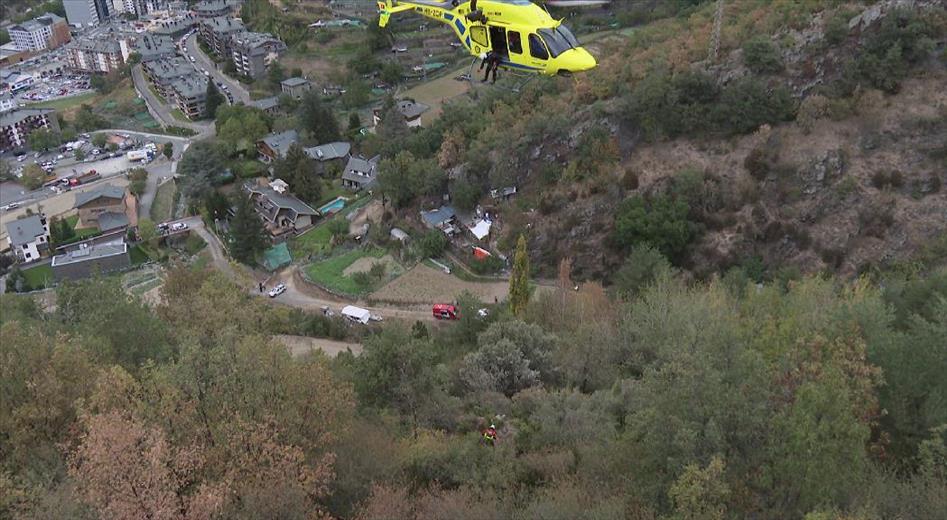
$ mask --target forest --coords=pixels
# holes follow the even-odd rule
[[[365,338],[362,355],[291,357],[272,334],[347,334],[333,319],[261,303],[216,271],[178,267],[168,275],[161,304],[151,309],[107,278],[64,284],[56,290],[56,308],[44,310],[26,295],[0,296],[0,383],[5,404],[0,411],[0,512],[11,518],[249,518],[518,518],[569,519],[786,518],[827,519],[945,518],[947,502],[947,271],[886,279],[884,289],[868,278],[847,282],[822,276],[762,285],[735,278],[692,284],[658,262],[616,293],[591,282],[574,291],[564,264],[560,288],[534,297],[526,308],[478,318],[474,302],[462,298],[462,321],[451,327],[391,325]],[[495,445],[485,443],[481,433],[492,422],[499,432]]]

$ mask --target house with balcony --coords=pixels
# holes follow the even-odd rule
[[[264,76],[270,64],[278,59],[280,55],[286,51],[287,47],[282,41],[268,33],[244,32],[233,36],[230,41],[231,57],[238,73],[255,79]]]
[[[137,201],[133,195],[125,189],[114,185],[106,185],[90,190],[76,193],[74,205],[79,217],[77,225],[78,228],[95,228],[104,233],[113,231],[122,230],[137,226]]]
[[[291,194],[286,183],[278,178],[267,185],[248,183],[245,187],[256,211],[262,219],[265,229],[275,238],[291,235],[296,235],[310,228],[318,215],[317,211]]]
[[[355,191],[371,188],[375,183],[377,179],[377,169],[381,157],[377,155],[370,159],[366,159],[360,156],[356,157],[350,157],[343,171],[342,178],[342,185],[346,188]]]
[[[47,218],[42,214],[34,214],[6,223],[8,245],[19,262],[31,262],[39,259],[43,251],[48,250],[50,236]]]
[[[206,18],[200,21],[198,34],[201,41],[213,52],[219,56],[226,57],[230,56],[230,49],[231,39],[236,35],[247,31],[242,21],[225,16],[220,17]]]
[[[270,163],[276,160],[284,158],[292,145],[298,143],[299,139],[297,130],[288,130],[280,133],[271,133],[256,143],[259,154],[259,159],[265,163]]]

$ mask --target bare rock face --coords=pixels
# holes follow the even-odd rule
[[[831,150],[826,152],[801,168],[799,172],[799,177],[806,184],[802,192],[809,195],[815,194],[823,187],[831,183],[833,179],[840,177],[845,168],[845,162],[844,153],[840,150]]]

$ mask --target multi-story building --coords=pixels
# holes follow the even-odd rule
[[[219,17],[207,18],[200,21],[199,37],[213,52],[220,56],[230,56],[230,42],[232,37],[238,34],[246,31],[245,27],[242,21],[224,16]]]
[[[137,199],[124,188],[112,185],[107,185],[92,190],[76,193],[74,207],[78,213],[77,228],[95,228],[102,232],[113,231],[117,229],[123,230],[137,225]]]
[[[134,15],[137,14],[134,0],[106,0],[109,4],[109,13],[113,16],[121,14],[130,14]]]
[[[84,27],[93,26],[105,21],[111,15],[110,8],[113,0],[63,0],[63,4],[67,19],[69,24]]]
[[[198,19],[192,15],[188,15],[183,17],[172,20],[162,21],[153,25],[151,29],[151,34],[166,36],[174,39],[182,37],[186,33],[198,24]]]
[[[274,61],[278,59],[280,54],[286,51],[286,45],[281,41],[268,33],[244,32],[232,37],[230,44],[231,48],[231,54],[237,73],[253,78],[257,78],[264,75],[268,66]]]
[[[33,214],[7,223],[8,245],[18,260],[22,262],[29,262],[39,259],[42,251],[48,250],[50,236],[47,218],[42,214]]]
[[[138,54],[142,63],[174,57],[176,54],[176,49],[173,40],[168,36],[147,33],[135,38],[137,39],[130,45],[130,51]]]
[[[103,34],[78,38],[69,45],[67,55],[69,66],[74,69],[83,71],[108,73],[117,70],[123,66],[128,53],[123,47],[124,40],[119,39],[103,33]]]
[[[17,70],[11,69],[2,69],[0,72],[0,92],[8,92],[13,93],[30,86],[34,83],[35,79],[32,75],[24,74]]]
[[[173,82],[171,87],[173,92],[173,96],[178,107],[184,115],[193,120],[205,117],[206,105],[207,78],[198,74],[188,75]]]
[[[23,147],[27,144],[29,134],[38,128],[46,128],[54,132],[60,132],[58,121],[55,114],[55,110],[47,108],[22,108],[13,110],[0,114],[0,152],[3,152]]]
[[[192,12],[197,16],[201,18],[212,18],[226,16],[238,13],[242,4],[242,0],[203,0],[194,5]]]
[[[299,101],[311,88],[311,84],[307,79],[299,77],[293,77],[283,80],[281,83],[281,90],[283,94],[286,94]]]
[[[168,9],[169,0],[132,0],[135,6],[135,10],[138,15],[141,16],[154,13],[158,11],[162,11]]]
[[[17,106],[14,96],[10,93],[0,93],[0,113],[12,110]]]
[[[65,19],[51,13],[47,13],[34,19],[9,27],[8,32],[12,41],[19,50],[39,51],[58,48],[71,40],[71,35]]]
[[[157,92],[171,102],[175,96],[172,86],[177,80],[190,76],[200,76],[189,62],[185,59],[181,57],[176,57],[154,60],[143,63],[142,68],[145,76],[154,86]]]

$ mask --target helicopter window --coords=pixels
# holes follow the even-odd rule
[[[556,30],[559,34],[565,38],[572,48],[576,48],[580,47],[579,42],[569,28],[564,24],[560,24]]]
[[[545,60],[549,58],[549,54],[542,40],[535,34],[529,34],[529,41],[530,53],[533,58]]]
[[[548,46],[549,50],[553,57],[557,57],[566,51],[572,48],[567,39],[554,30],[548,29],[540,29],[539,32],[545,42]]]
[[[489,47],[489,43],[487,35],[487,31],[485,27],[481,26],[475,26],[470,28],[470,34],[472,41],[484,47]]]
[[[521,37],[520,33],[516,31],[507,31],[508,39],[508,48],[511,53],[522,54],[523,52]]]

